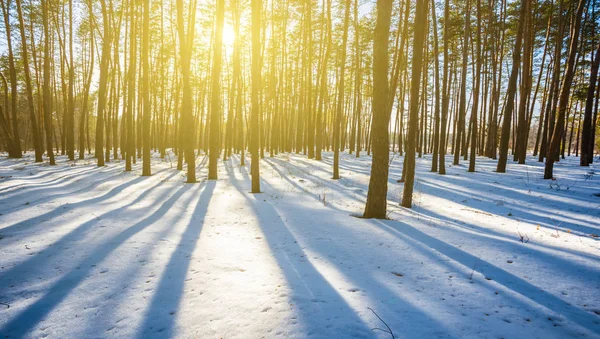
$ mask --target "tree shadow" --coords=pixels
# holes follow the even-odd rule
[[[56,184],[71,178],[81,176],[83,175],[88,176],[92,173],[101,172],[105,172],[103,168],[98,167],[84,166],[74,169],[70,166],[60,166],[60,167],[48,169],[44,169],[37,174],[30,173],[30,175],[16,176],[10,174],[15,172],[15,170],[0,170],[0,177],[9,177],[0,181],[0,184],[6,187],[0,187],[0,194],[12,193],[20,189],[30,187],[39,187]],[[14,183],[14,181],[22,181],[19,183]],[[58,176],[54,177],[57,174],[63,174]],[[41,180],[50,177],[48,180]]]
[[[563,316],[573,323],[578,325],[594,333],[600,333],[600,318],[593,314],[575,306],[536,286],[488,262],[484,262],[479,258],[472,255],[443,241],[428,235],[419,230],[414,227],[402,222],[390,220],[373,220],[372,222],[381,226],[391,228],[403,235],[412,239],[420,243],[434,251],[438,252],[465,267],[470,268],[489,278],[508,289],[513,291],[523,297],[547,309],[555,312]]]
[[[162,181],[154,185],[147,188],[132,201],[124,206],[119,206],[109,211],[92,218],[86,222],[79,225],[74,229],[44,249],[38,252],[34,255],[9,269],[4,271],[0,277],[0,295],[8,295],[9,290],[4,290],[10,287],[14,280],[24,280],[38,272],[36,268],[42,268],[46,267],[47,263],[58,255],[70,245],[75,244],[83,239],[97,224],[106,219],[111,219],[128,210],[128,208],[138,203],[155,190],[161,186],[166,182]],[[171,177],[177,174],[176,171],[169,176]],[[12,295],[16,291],[11,291]]]
[[[25,230],[32,231],[43,226],[45,221],[49,220],[68,213],[80,207],[98,204],[113,197],[126,190],[131,189],[140,183],[150,180],[156,180],[156,176],[150,177],[145,177],[137,176],[132,179],[112,188],[105,193],[104,194],[70,204],[66,204],[58,207],[53,210],[2,228],[0,230],[3,236],[8,238],[13,236],[17,233]],[[178,174],[178,172],[174,172],[164,180],[167,180]],[[68,196],[75,193],[64,194]],[[161,170],[160,172],[167,171],[165,170]]]
[[[590,220],[587,222],[561,214],[556,217],[563,220],[555,223],[550,216],[552,213],[552,208],[544,209],[540,209],[537,205],[524,207],[518,203],[523,201],[518,196],[516,202],[510,202],[506,200],[500,202],[504,209],[509,209],[512,216],[526,222],[543,226],[554,230],[559,229],[563,231],[575,231],[583,235],[595,234],[600,233],[600,224],[594,222],[594,218],[590,215]],[[499,207],[496,202],[492,201],[486,196],[476,194],[467,190],[455,187],[449,188],[437,184],[433,184],[425,180],[421,180],[420,184],[427,188],[427,194],[455,202],[475,199],[476,201],[469,205],[462,206],[476,208],[490,215],[503,216],[498,213]],[[566,203],[563,204],[564,209],[568,209],[570,205]],[[600,238],[595,238],[591,237],[591,239],[600,240]],[[499,187],[496,191],[503,191]],[[599,225],[599,227],[594,226]]]
[[[20,201],[27,200],[25,204],[2,211],[5,215],[18,212],[27,208],[33,205],[37,205],[57,199],[64,198],[71,198],[77,194],[90,192],[90,190],[108,182],[112,181],[115,172],[118,172],[118,168],[113,167],[97,175],[84,177],[90,181],[87,182],[81,187],[72,191],[68,190],[70,185],[83,179],[74,177],[68,179],[63,186],[46,185],[40,188],[27,189],[23,192],[16,195],[3,198],[4,199],[9,199],[12,201]],[[166,169],[161,169],[154,174],[158,174],[168,170]],[[66,191],[58,192],[63,188],[67,188]],[[128,175],[123,172],[122,175]]]
[[[311,262],[304,248],[311,248],[311,255],[319,253],[325,258],[329,252],[342,257],[354,248],[342,246],[336,242],[328,242],[326,247],[309,237],[301,242],[296,238],[291,214],[287,217],[283,211],[279,211],[271,202],[246,193],[242,183],[250,184],[245,167],[240,169],[244,177],[244,181],[237,180],[230,165],[227,170],[234,186],[246,198],[254,213],[271,250],[283,272],[292,293],[291,298],[293,303],[299,305],[294,308],[307,331],[302,335],[322,337],[378,337],[382,334],[371,330],[369,325],[383,326],[367,308],[371,306],[384,316],[393,328],[411,326],[407,320],[399,324],[399,319],[409,317],[413,321],[428,323],[430,333],[441,334],[448,338],[452,338],[442,324],[383,284],[369,272],[364,272],[358,276],[356,271],[349,271],[333,260],[328,263],[337,269],[354,288],[345,291],[339,287],[334,287]],[[314,210],[301,204],[294,204],[294,215],[318,215],[319,223],[340,222],[332,219],[330,215],[320,210]],[[347,300],[352,293],[371,294],[367,291],[376,291],[377,298],[368,303],[357,308],[350,305]],[[267,192],[276,190],[264,179],[261,183]],[[371,318],[372,322],[367,322],[365,318]]]
[[[209,204],[217,183],[216,181],[206,181],[204,187],[204,189],[195,203],[195,207],[191,218],[187,227],[182,235],[178,244],[171,256],[163,271],[160,281],[149,305],[146,310],[143,323],[138,330],[138,337],[143,338],[147,338],[152,336],[167,337],[171,337],[175,335],[174,328],[176,317],[184,290],[184,286],[193,252],[196,247],[208,209]]]
[[[271,251],[281,269],[291,291],[291,295],[288,296],[300,323],[308,329],[307,336],[330,337],[351,337],[368,338],[373,337],[373,332],[313,265],[308,261],[290,256],[289,253],[303,253],[302,248],[294,241],[294,237],[287,229],[283,221],[270,203],[260,203],[261,200],[248,193],[250,185],[247,173],[243,167],[239,170],[244,171],[244,182],[237,179],[230,165],[226,165],[226,170],[233,185],[246,199],[258,220],[259,225]],[[345,327],[340,328],[334,321],[342,317],[345,321]],[[283,239],[287,239],[285,252],[279,250]],[[305,308],[306,304],[311,306]],[[246,188],[242,183],[246,184]]]
[[[498,215],[497,206],[490,202],[485,202],[488,200],[486,196],[475,193],[471,194],[463,193],[464,190],[459,188],[446,188],[439,184],[431,184],[428,179],[420,178],[419,184],[427,187],[426,194],[447,199],[456,203],[465,200],[473,199],[482,201],[475,207],[490,215]],[[515,203],[507,203],[507,205],[522,212],[518,213],[519,219],[524,221],[543,225],[553,229],[558,228],[556,224],[550,222],[552,218],[544,217],[544,213],[548,214],[548,210],[540,210],[532,208],[533,212],[538,211],[538,215],[524,209]],[[360,191],[345,188],[338,185],[329,187],[330,189],[334,190],[359,203],[364,203],[366,199],[367,185],[360,184],[350,178],[344,179],[352,183],[352,187],[361,187]],[[292,180],[273,164],[278,164],[291,171],[293,166],[288,162],[276,159],[268,159],[266,162],[285,180],[297,189],[313,195],[315,194],[297,182]],[[595,228],[591,228],[574,219],[569,222],[561,222],[560,229],[564,231],[571,230],[578,230],[588,234],[598,232]],[[476,229],[485,234],[489,234],[506,239],[506,241],[513,242],[519,239],[509,238],[506,234],[500,233],[483,227],[472,225],[471,229]],[[415,206],[414,210],[419,211],[432,218],[451,221],[451,217],[444,217],[435,213],[433,209],[423,207]],[[315,171],[320,170],[317,162],[309,162],[298,159],[305,164],[312,167],[308,170],[302,170],[302,174],[320,180],[315,174]],[[543,246],[559,252],[563,252],[597,259],[579,251],[548,245]],[[388,200],[390,200],[390,194],[393,188],[388,191]],[[426,176],[430,174],[434,177],[438,174],[429,172]],[[570,216],[560,216],[569,221]],[[388,202],[389,207],[394,207],[394,205]],[[461,204],[466,207],[473,207],[473,206]],[[329,206],[337,209],[334,205],[330,204]],[[393,185],[398,186],[394,181]],[[450,193],[450,197],[445,196]],[[531,199],[531,196],[525,197]],[[341,167],[345,165],[340,164]]]
[[[26,335],[30,331],[52,311],[56,307],[79,285],[86,279],[93,268],[104,260],[116,249],[126,241],[146,228],[158,222],[163,215],[174,205],[183,194],[190,190],[192,186],[188,185],[184,185],[163,202],[152,214],[142,220],[118,233],[103,243],[97,246],[90,255],[78,263],[75,268],[55,282],[50,288],[46,290],[43,296],[34,302],[9,321],[0,329],[0,333],[14,337],[21,337]],[[159,196],[158,201],[164,201]]]

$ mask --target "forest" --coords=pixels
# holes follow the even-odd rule
[[[600,167],[600,1],[589,0],[0,0],[0,336],[13,338],[66,337],[333,338],[532,338],[600,337],[600,177],[596,172]]]

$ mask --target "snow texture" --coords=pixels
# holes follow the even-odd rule
[[[112,162],[99,169],[92,158],[71,163],[58,156],[58,166],[32,163],[32,155],[20,160],[0,158],[0,338],[169,338],[390,338],[378,316],[389,325],[396,338],[600,338],[600,175],[597,164],[589,168],[579,168],[577,158],[562,159],[555,167],[556,180],[542,180],[543,165],[530,158],[527,165],[509,164],[506,174],[495,173],[496,161],[478,157],[476,173],[466,173],[467,163],[447,167],[447,176],[429,172],[431,157],[418,158],[413,209],[400,208],[402,157],[391,155],[388,201],[389,220],[368,220],[355,217],[363,212],[367,192],[371,158],[342,155],[339,180],[331,180],[332,154],[326,153],[321,163],[299,155],[280,155],[261,159],[262,194],[250,194],[249,166],[240,166],[239,155],[219,164],[218,181],[207,181],[206,157],[198,157],[198,184],[185,184],[185,172],[177,171],[172,161],[153,158],[153,176],[142,178],[140,162],[127,174],[123,162]]]

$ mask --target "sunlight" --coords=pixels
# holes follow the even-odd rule
[[[223,27],[223,44],[228,47],[233,46],[233,44],[235,40],[235,33],[233,28],[230,24],[226,23],[225,23]]]

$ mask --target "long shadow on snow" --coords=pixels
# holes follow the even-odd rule
[[[499,184],[497,181],[489,182],[482,180],[475,181],[471,178],[464,176],[452,176],[453,185],[460,186],[462,190],[473,195],[483,195],[483,192],[490,192],[499,197],[507,200],[512,199],[533,203],[549,208],[562,209],[569,211],[578,210],[587,208],[586,212],[597,208],[599,206],[588,200],[581,200],[571,194],[571,192],[557,191],[548,192],[538,191],[533,193],[529,192],[525,193],[525,189],[516,188]],[[434,177],[428,174],[426,179],[421,179],[421,182],[426,181],[431,183],[432,185],[439,186],[439,177]],[[588,222],[589,220],[578,218],[574,216],[562,216],[565,218],[569,218],[575,221]],[[572,200],[568,202],[561,199],[567,199]],[[594,191],[590,187],[588,191]],[[528,190],[530,186],[525,186]],[[477,175],[482,176],[479,172]],[[600,223],[595,224],[600,225]]]
[[[400,232],[398,227],[392,227],[388,225],[391,221],[386,222],[374,221],[374,223],[379,222],[394,230],[395,234],[383,229],[388,233],[396,237],[402,236],[403,240],[411,240],[414,244],[425,249],[430,249],[428,254],[426,250],[419,249],[421,253],[428,256],[433,260],[439,260],[439,257],[431,255],[432,249],[445,255],[452,259],[458,266],[462,266],[468,270],[478,262],[477,270],[486,276],[491,277],[507,288],[511,289],[512,285],[506,282],[514,283],[514,280],[521,290],[512,288],[517,293],[529,297],[532,292],[534,297],[530,299],[542,306],[555,310],[552,305],[557,304],[562,308],[558,312],[576,313],[577,315],[586,314],[588,320],[593,320],[594,316],[584,311],[570,305],[561,299],[550,294],[499,268],[443,242],[429,236],[411,227],[411,233],[404,232]],[[589,271],[590,267],[585,267],[563,259],[548,255],[545,253],[536,251],[532,256],[545,258],[550,266],[563,266],[568,267],[566,274],[580,273],[573,265],[580,267]],[[429,244],[422,241],[422,238],[414,236],[415,231],[427,238],[435,239],[439,244],[443,244],[445,248],[449,248],[454,249],[462,254],[472,261],[468,263],[457,260],[456,256],[448,255],[446,251],[440,251],[433,247]],[[375,288],[381,290],[376,281],[372,281],[366,284],[371,289]],[[524,307],[530,306],[517,298],[511,298],[516,303]],[[456,269],[444,261],[439,263],[452,269]],[[515,247],[518,245],[513,242],[505,241],[509,246]],[[553,304],[539,302],[548,299],[552,300]],[[318,217],[319,220],[327,220],[327,215]],[[498,272],[505,274],[497,280]],[[329,249],[335,247],[336,243],[329,244]],[[590,274],[585,276],[598,275],[590,270]],[[314,210],[306,213],[316,214]],[[362,275],[361,278],[364,279],[369,275]],[[333,252],[339,252],[343,250],[342,248]],[[535,294],[543,294],[539,298]],[[464,233],[469,236],[473,236],[473,234]],[[492,289],[488,286],[484,286],[490,290]],[[431,323],[430,319],[425,322]],[[579,323],[575,322],[579,325],[584,326]],[[404,228],[405,224],[401,223]]]
[[[544,210],[529,206],[526,208],[521,207],[518,203],[505,201],[502,206],[519,212],[514,213],[516,218],[534,224],[539,224],[548,228],[553,229],[559,228],[564,231],[569,230],[578,231],[587,234],[598,233],[600,230],[597,228],[588,226],[577,220],[563,215],[557,216],[564,219],[562,222],[554,223],[551,218],[542,216],[545,212],[545,215],[551,214],[551,210]],[[471,192],[456,188],[447,188],[432,184],[426,181],[421,181],[421,185],[428,187],[428,194],[455,202],[461,201],[467,199],[476,198],[482,201],[474,203],[470,207],[476,208],[493,215],[502,216],[498,214],[498,208],[494,202],[482,196],[473,196]],[[600,240],[599,238],[590,238],[596,240]],[[536,211],[538,214],[531,213]],[[592,214],[589,218],[593,219]],[[467,205],[462,206],[469,207]]]
[[[12,285],[11,281],[15,279],[23,279],[36,273],[38,267],[42,267],[50,260],[64,250],[67,245],[72,244],[81,239],[97,224],[102,220],[113,218],[122,213],[126,213],[128,208],[134,205],[148,195],[154,190],[166,182],[162,181],[155,185],[146,189],[136,198],[130,203],[124,206],[120,206],[97,217],[92,218],[86,222],[78,226],[73,230],[68,233],[46,248],[35,255],[2,273],[0,277],[0,295],[6,295],[14,292],[7,289]],[[135,181],[141,181],[144,177],[140,177]],[[175,175],[179,172],[174,172],[170,177]],[[156,200],[161,202],[161,199]]]
[[[485,271],[480,269],[481,265],[477,266],[477,262],[481,264],[481,259],[474,256],[447,243],[430,236],[407,224],[396,221],[391,221],[373,220],[374,223],[378,223],[383,227],[391,227],[404,235],[413,239],[455,261],[466,267],[474,270],[491,278],[498,283],[532,301],[544,307],[559,313],[570,321],[596,333],[600,333],[600,318],[586,311],[574,306],[563,300],[500,268],[488,263],[485,266]]]
[[[147,261],[151,256],[152,252],[162,243],[161,239],[169,236],[175,229],[174,225],[183,218],[183,214],[179,213],[167,218],[166,214],[161,217],[160,230],[154,229],[155,233],[150,240],[146,241],[144,247],[136,247],[135,261],[119,274],[119,285],[113,285],[110,291],[104,292],[95,296],[98,299],[104,301],[103,305],[95,311],[94,317],[88,317],[88,323],[94,323],[85,327],[85,332],[81,337],[94,337],[98,332],[99,328],[110,330],[115,327],[115,323],[119,323],[116,312],[119,306],[127,302],[126,298],[127,288],[139,278],[141,270],[154,262]],[[178,205],[187,206],[192,203],[205,185],[194,185],[193,190],[189,192],[188,197],[184,200],[177,203]],[[112,273],[112,270],[106,274]]]
[[[439,185],[430,184],[426,179],[421,179],[420,183],[430,188],[435,193],[427,192],[427,193],[438,197],[443,198],[446,191],[456,196],[450,201],[461,201],[467,198],[474,198],[474,195],[462,194],[454,190],[443,188]],[[535,214],[529,213],[513,203],[505,203],[513,208],[523,212],[526,217],[521,219],[525,221],[531,221],[537,224],[542,224],[548,227],[555,228],[557,225],[548,223],[545,218]],[[351,181],[354,186],[363,188],[362,192],[353,191],[351,196],[349,192],[342,190],[336,190],[340,193],[358,202],[364,203],[366,199],[366,194],[367,186],[359,184],[347,178],[343,180]],[[270,161],[265,161],[283,178],[296,188],[311,194],[308,190],[290,179],[279,169],[274,166]],[[506,234],[500,233],[484,228],[475,226],[479,231],[503,238],[512,243],[515,239],[507,237]],[[543,246],[548,248],[572,254],[585,256],[594,259],[598,259],[581,252],[548,245]],[[485,211],[497,215],[497,210],[492,206],[490,202],[479,203],[477,207]],[[597,232],[594,228],[590,228],[576,224],[563,222],[564,226],[572,226],[567,229],[575,230],[581,227],[589,233]],[[293,166],[286,161],[279,160],[277,163],[282,165],[289,171]],[[311,171],[305,170],[301,170],[304,175],[315,177]],[[300,160],[309,166],[315,166],[317,170],[325,171],[314,164]],[[431,212],[428,209],[420,208],[420,210]],[[357,199],[354,195],[362,197],[364,199]],[[538,210],[542,213],[548,213],[548,211]],[[439,219],[452,220],[451,218],[441,218]],[[525,197],[531,198],[529,195]],[[467,205],[462,206],[469,207]],[[485,198],[479,199],[484,200]],[[423,214],[428,215],[428,213]]]
[[[180,212],[169,218],[167,222],[163,224],[162,229],[153,236],[152,240],[146,242],[146,246],[139,249],[135,256],[137,263],[130,265],[125,271],[120,274],[119,285],[114,287],[109,291],[97,297],[106,301],[102,308],[98,309],[95,314],[93,319],[89,320],[95,324],[85,327],[84,337],[93,337],[97,334],[98,326],[110,329],[115,327],[115,311],[119,306],[120,303],[127,302],[124,298],[125,288],[131,285],[139,275],[140,272],[145,265],[149,263],[148,258],[161,242],[160,240],[172,233],[175,229],[174,225],[184,217]],[[195,200],[198,203],[197,194],[204,191],[206,181],[202,181],[194,185],[186,200],[178,202],[178,205],[187,206],[191,206]],[[196,170],[200,169],[207,163],[207,157],[205,157],[196,165]],[[173,176],[183,172],[177,171],[164,181],[168,181]],[[179,246],[176,247],[176,251],[183,243],[183,238]],[[104,323],[98,325],[98,319]],[[195,214],[190,221],[195,219]],[[165,214],[162,219],[166,218]]]
[[[502,174],[494,171],[479,171],[473,176],[464,171],[470,176],[456,176],[449,173],[445,176],[459,182],[454,184],[467,188],[471,188],[479,185],[488,187],[492,189],[496,192],[501,191],[498,195],[513,196],[517,196],[516,199],[529,200],[535,200],[536,203],[542,205],[553,204],[562,205],[565,203],[544,197],[533,197],[523,192],[515,191],[502,186],[491,184],[500,176],[514,178],[516,181],[520,176],[521,172],[527,173],[527,169],[523,170],[514,168],[511,168],[511,172]],[[371,172],[361,167],[352,165],[341,161],[339,167],[343,169],[369,176]],[[399,164],[390,166],[390,177],[387,181],[397,186],[395,178],[399,178],[402,171],[402,165]],[[418,180],[423,182],[423,178],[434,178],[439,174],[429,171],[429,164],[418,161],[417,166],[421,166],[425,168]],[[578,199],[570,194],[557,191],[559,192],[551,192],[556,196],[571,199],[582,204],[589,204],[589,201]],[[303,163],[308,167],[312,167],[324,171],[323,169],[318,166],[318,162],[312,162],[299,158],[295,158]],[[323,163],[332,165],[332,160],[324,158]],[[464,167],[464,165],[449,165],[449,167]],[[493,181],[480,180],[483,178],[488,178]],[[476,190],[481,193],[484,190]],[[533,172],[528,175],[533,176]],[[578,206],[571,206],[576,208]],[[397,168],[398,172],[394,169]]]
[[[270,159],[263,159],[265,163],[271,166],[274,171],[283,179],[295,188],[313,196],[317,199],[318,195],[308,190],[307,188],[300,185],[296,182],[289,178],[277,165],[279,164],[290,172],[290,168],[292,168],[292,165],[286,164],[288,162],[281,162],[273,161]],[[348,192],[338,191],[336,192],[343,194],[352,199],[358,202],[363,203],[366,198],[366,194],[358,194],[365,198],[362,200],[348,194]],[[309,172],[301,171],[305,175],[314,177],[318,180],[322,180]],[[343,211],[330,204],[330,206],[341,211]],[[344,178],[339,180],[345,180]],[[340,186],[336,186],[340,188]]]
[[[4,214],[14,213],[25,209],[33,205],[37,205],[57,199],[65,197],[70,198],[79,193],[86,193],[102,184],[107,183],[107,178],[112,178],[112,172],[118,172],[118,168],[114,167],[107,171],[102,172],[100,175],[92,176],[91,180],[82,187],[72,191],[68,191],[56,192],[64,188],[68,189],[69,185],[80,180],[75,177],[69,178],[65,185],[61,186],[46,185],[48,188],[34,188],[30,190],[26,190],[18,195],[8,197],[2,199],[9,199],[13,201],[17,201],[33,197],[34,199],[27,200],[27,204],[19,206],[3,211]],[[156,173],[157,174],[166,170],[165,168]]]
[[[515,238],[510,238],[505,234],[501,233],[478,226],[470,224],[466,224],[462,225],[455,223],[453,219],[439,215],[427,209],[419,208],[419,211],[427,211],[422,213],[432,218],[451,222],[453,225],[466,230],[476,230],[483,233],[483,236],[476,236],[471,233],[456,229],[467,236],[478,239],[482,238],[486,239],[490,235],[495,236],[500,241],[507,246],[514,248],[520,245]],[[560,267],[571,272],[580,270],[589,271],[589,267],[561,257],[550,255],[542,251],[529,248],[533,250],[532,257],[540,257],[545,258],[551,267]],[[580,256],[593,260],[599,259],[586,253],[548,245],[540,245],[543,247],[559,252],[563,252],[571,255]],[[264,161],[272,166],[275,171],[285,180],[299,190],[309,193],[307,190],[296,182],[292,180],[271,162]],[[346,212],[329,203],[328,207],[335,209],[342,212]],[[363,202],[367,199],[364,195],[364,200],[355,199],[356,201]],[[313,198],[318,200],[318,197],[311,194]],[[558,261],[561,265],[556,265]],[[285,162],[281,165],[286,166]],[[313,175],[308,173],[306,175]]]
[[[244,187],[241,180],[236,179],[230,164],[226,164],[225,166],[232,184],[247,200],[256,217],[273,255],[276,259],[287,281],[292,294],[290,298],[292,303],[296,300],[309,300],[314,307],[306,309],[295,306],[294,310],[299,316],[299,322],[304,322],[309,330],[318,328],[320,332],[310,332],[305,334],[320,337],[356,337],[369,338],[373,337],[373,333],[364,322],[312,264],[289,256],[284,252],[278,250],[280,238],[294,239],[293,235],[288,231],[285,224],[270,203],[260,203],[260,199],[255,199],[247,193],[250,183],[248,179],[242,181],[249,186]],[[329,321],[337,314],[341,314],[348,322],[354,324],[349,328],[321,327],[323,318]],[[300,246],[295,242],[289,242],[287,248],[290,252],[299,253],[303,252]],[[278,233],[282,233],[282,236],[274,236]],[[240,168],[243,172],[246,168]],[[274,220],[281,221],[275,223]]]
[[[0,186],[6,186],[4,187],[0,187],[0,194],[8,194],[24,188],[33,187],[40,187],[55,184],[71,177],[79,176],[83,174],[88,175],[101,170],[103,168],[87,166],[74,167],[75,169],[70,166],[60,166],[58,170],[52,170],[45,168],[40,168],[41,171],[39,175],[18,176],[13,176],[5,180],[0,180]],[[41,181],[39,180],[44,179],[47,177],[51,177],[49,180]],[[15,181],[23,181],[20,183],[10,184]],[[55,174],[62,174],[57,177],[53,177]]]
[[[198,242],[210,201],[217,183],[216,181],[208,181],[195,204],[195,208],[189,223],[164,270],[157,288],[147,309],[144,318],[143,324],[138,330],[138,337],[142,338],[157,337],[165,338],[174,336],[174,325],[176,317],[174,314],[178,311],[180,302],[184,292],[184,286],[193,252]]]
[[[25,228],[37,228],[41,227],[43,222],[67,213],[79,207],[89,205],[94,205],[113,197],[132,186],[149,178],[155,178],[155,176],[147,177],[138,176],[117,186],[114,187],[105,193],[101,195],[71,204],[66,204],[58,207],[53,210],[26,220],[21,221],[9,226],[4,227],[0,229],[0,233],[4,236],[9,236],[14,233],[22,230]],[[157,174],[167,170],[166,168],[156,173]],[[65,195],[69,196],[74,193],[66,194]]]
[[[398,327],[410,334],[423,329],[414,328],[406,329],[412,326],[416,327],[426,322],[428,334],[450,338],[454,338],[444,326],[427,313],[408,302],[387,286],[373,277],[372,272],[360,272],[348,270],[332,261],[328,260],[331,265],[335,266],[339,273],[343,275],[362,291],[366,291],[369,295],[378,297],[372,300],[380,302],[369,306],[376,308],[379,314],[384,315],[392,328],[398,334]],[[277,220],[282,222],[276,225],[278,231],[285,231],[286,238],[295,239],[292,229],[296,227],[283,221],[286,217],[268,202],[259,206],[270,211],[267,218],[260,223],[264,234],[268,238],[270,234],[274,234],[275,229],[270,231],[264,227],[269,225],[269,221]],[[306,236],[302,245],[308,247],[316,253],[326,253],[322,246],[326,246],[327,252],[332,252],[341,257],[347,257],[350,252],[354,253],[358,249],[352,244],[350,248],[341,246],[338,241],[327,242],[326,245],[320,245],[318,241]],[[340,219],[334,217],[322,210],[308,208],[301,205],[296,205],[293,212],[303,215],[311,215],[321,223],[329,225],[339,225],[343,228],[343,224]],[[277,190],[267,182],[262,180],[262,185],[269,191]],[[291,252],[297,253],[304,253],[301,246],[295,245],[299,247]],[[277,245],[276,239],[272,239],[270,246],[274,249]],[[353,235],[357,242],[363,242],[359,235]],[[424,251],[424,255],[431,255],[432,259],[440,259]],[[351,230],[344,229],[345,234],[352,234]],[[364,312],[370,317],[370,313],[365,306]],[[365,337],[371,337],[375,336],[373,331]],[[260,220],[259,210],[255,207],[256,213]],[[406,319],[402,323],[395,319]],[[389,317],[396,314],[397,318]],[[348,305],[351,311],[356,312]],[[323,281],[328,282],[324,276]],[[295,279],[303,279],[299,277]]]
[[[0,329],[0,333],[14,337],[23,337],[30,331],[67,297],[71,291],[77,287],[88,275],[93,268],[104,260],[116,249],[126,241],[141,231],[157,222],[178,200],[191,186],[187,185],[179,189],[171,196],[154,212],[149,216],[124,230],[96,248],[90,255],[79,263],[76,268],[61,278],[49,288],[43,296],[32,304],[11,320]]]

